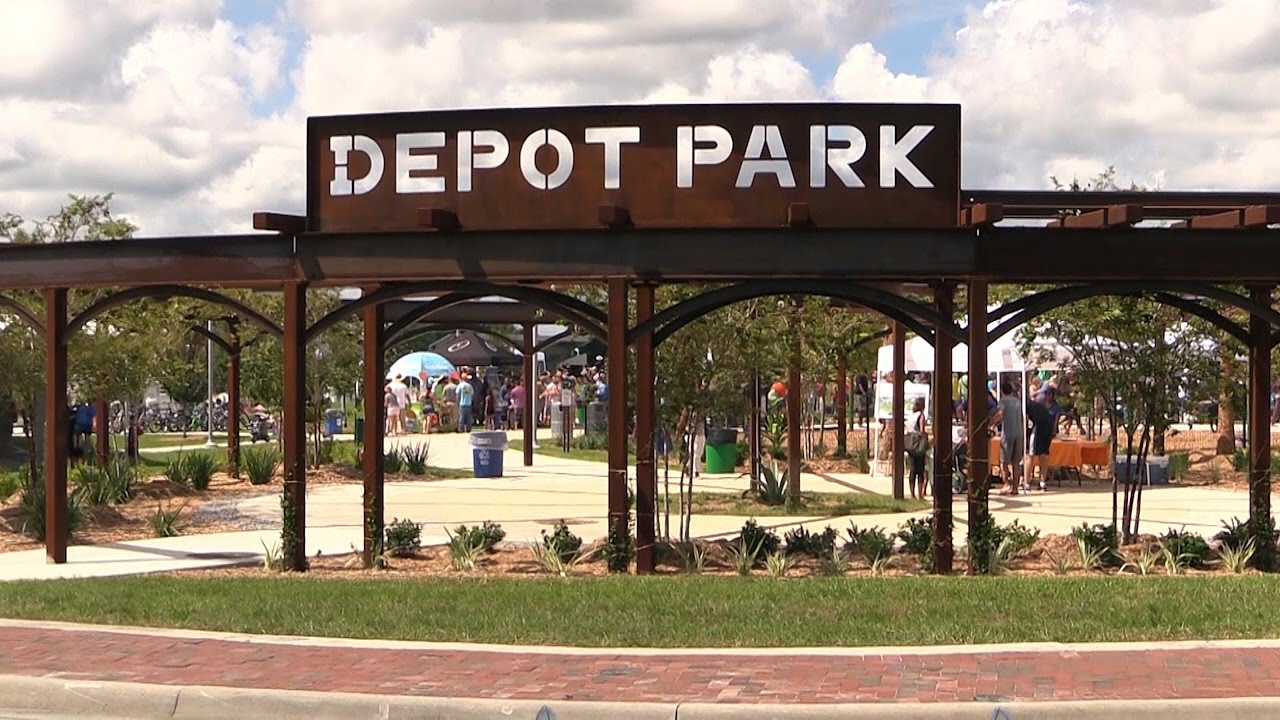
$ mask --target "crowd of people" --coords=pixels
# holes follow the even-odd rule
[[[447,432],[467,432],[480,427],[490,430],[522,429],[526,402],[535,402],[535,423],[544,426],[550,425],[553,414],[560,411],[566,399],[574,406],[606,401],[608,396],[603,369],[592,365],[575,374],[567,369],[542,373],[531,396],[522,378],[506,376],[499,368],[481,368],[461,367],[455,372],[424,379],[396,375],[384,386],[385,431],[388,436],[416,433]]]

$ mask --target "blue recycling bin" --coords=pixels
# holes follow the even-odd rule
[[[473,470],[475,478],[499,478],[503,476],[503,456],[509,445],[506,431],[476,431],[469,434],[469,442],[473,451]]]
[[[335,409],[327,409],[325,415],[325,435],[331,437],[340,433],[342,429],[343,419],[343,414],[341,410]]]

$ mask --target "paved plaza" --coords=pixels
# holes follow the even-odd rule
[[[536,540],[563,518],[582,538],[604,537],[607,500],[605,464],[535,455],[534,467],[524,468],[520,451],[507,451],[504,478],[389,482],[386,487],[386,519],[407,518],[423,524],[423,545],[447,543],[446,528],[489,521],[501,523],[510,542]],[[46,564],[43,549],[0,554],[0,580],[103,576],[203,568],[259,562],[264,550],[280,542],[277,529],[122,542],[96,546],[72,545],[65,565]],[[999,523],[1017,521],[1046,533],[1064,533],[1083,522],[1109,522],[1111,507],[1110,483],[1084,481],[1084,486],[1050,484],[1049,492],[1010,497],[991,496],[991,507]],[[1247,516],[1247,492],[1219,488],[1174,486],[1155,486],[1144,491],[1142,532],[1159,534],[1170,528],[1185,529],[1210,536],[1220,529],[1222,521]],[[346,555],[361,544],[361,485],[353,484],[311,486],[307,498],[307,554]],[[801,484],[806,491],[890,493],[890,479],[858,474],[804,475]],[[801,524],[817,530],[829,524],[842,531],[851,522],[895,528],[911,514],[845,517],[768,517],[761,523],[782,530]],[[471,451],[463,434],[430,435],[432,465],[464,469],[471,465]],[[708,538],[734,536],[748,518],[733,516],[694,516],[691,529],[696,536]],[[268,524],[279,522],[279,499],[273,494],[237,500],[238,512]],[[749,487],[746,475],[699,476],[696,487],[699,491],[739,492]],[[957,543],[962,542],[967,509],[962,497],[955,502]],[[388,445],[421,442],[422,437],[388,439]],[[664,479],[659,465],[659,492]]]

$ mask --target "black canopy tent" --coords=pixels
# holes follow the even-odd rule
[[[523,361],[520,355],[507,348],[500,347],[483,338],[475,332],[467,330],[440,339],[430,345],[429,350],[444,357],[456,366],[484,367],[489,366],[520,366]]]

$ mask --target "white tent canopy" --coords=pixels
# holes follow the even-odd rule
[[[1057,370],[1070,361],[1071,355],[1065,348],[1050,340],[1036,340],[1028,357],[1023,355],[1013,331],[992,342],[988,348],[988,372],[994,373],[1019,372],[1038,369]],[[921,337],[912,337],[906,343],[905,368],[907,372],[932,372],[934,368],[934,351],[932,346]],[[954,346],[952,360],[953,373],[963,373],[968,371],[968,344]],[[893,345],[885,345],[878,349],[877,369],[880,374],[891,372],[893,368]]]

